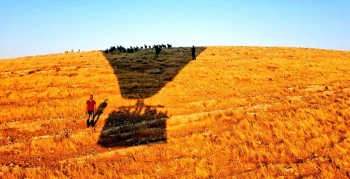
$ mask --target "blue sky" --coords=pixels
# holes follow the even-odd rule
[[[344,50],[350,51],[350,0],[344,0],[266,0],[262,1],[224,0],[178,0],[174,1],[166,0],[131,1],[65,0],[0,0],[0,59],[56,53],[60,53],[70,49],[86,51],[106,49],[112,46],[122,45],[126,47],[169,43],[175,46],[211,46],[215,45],[230,46],[276,46],[305,47]]]

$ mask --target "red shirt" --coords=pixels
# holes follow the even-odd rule
[[[87,100],[86,105],[87,103],[88,109],[88,111],[94,111],[94,109],[96,102],[93,100]]]

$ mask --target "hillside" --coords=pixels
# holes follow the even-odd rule
[[[198,47],[196,60],[191,60],[190,47],[164,49],[154,61],[154,51],[148,48],[134,53],[104,53],[100,51],[75,53],[68,53],[0,60],[0,178],[275,178],[282,176],[289,178],[350,178],[350,81],[350,52],[318,49],[276,47]],[[104,103],[103,112],[95,126],[87,128],[86,121],[85,106],[90,94],[93,94],[98,106]]]

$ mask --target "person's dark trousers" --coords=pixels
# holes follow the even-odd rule
[[[87,125],[88,128],[90,126],[90,117],[92,121],[91,122],[92,123],[93,123],[94,117],[94,111],[88,111]]]

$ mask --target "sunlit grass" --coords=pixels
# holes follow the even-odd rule
[[[154,55],[152,50],[143,51],[132,54],[92,52],[60,54],[13,59],[0,61],[0,130],[1,178],[276,178],[280,177],[293,178],[346,178],[350,176],[350,157],[349,153],[350,85],[350,53],[342,51],[296,48],[272,47],[206,47],[194,61],[190,61],[190,48],[165,49],[157,61],[153,61]],[[96,143],[100,138],[105,121],[112,112],[123,106],[136,106],[138,94],[134,93],[130,94],[124,92],[136,87],[141,88],[143,95],[147,96],[143,102],[147,105],[158,106],[157,110],[167,114],[166,125],[166,141],[130,147],[101,147]],[[90,94],[94,94],[97,105],[108,99],[108,104],[95,128],[86,128],[85,102]],[[158,132],[148,128],[137,131],[139,136],[148,136]],[[145,74],[140,73],[155,68],[165,70],[155,79],[152,70]],[[144,78],[141,84],[127,80]],[[127,70],[131,68],[139,72]]]

